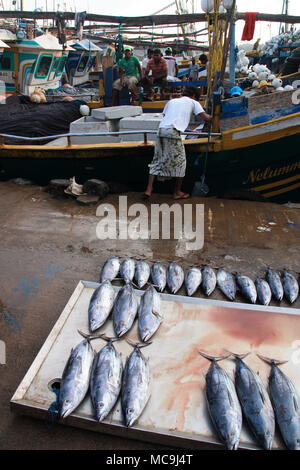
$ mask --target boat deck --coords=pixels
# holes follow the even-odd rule
[[[186,240],[173,240],[101,241],[96,238],[96,206],[81,206],[72,199],[56,200],[38,186],[22,186],[3,181],[0,185],[0,215],[1,219],[0,278],[1,287],[0,306],[1,339],[6,345],[6,365],[0,365],[1,375],[0,407],[1,411],[0,440],[2,449],[129,449],[134,450],[149,449],[167,449],[162,446],[149,444],[58,425],[52,429],[47,428],[44,422],[27,417],[15,415],[10,410],[10,399],[36,356],[79,281],[84,280],[97,283],[100,269],[107,257],[114,255],[147,259],[150,263],[158,259],[165,264],[174,259],[185,269],[193,264],[200,265],[208,263],[215,268],[223,267],[232,272],[238,271],[253,278],[263,276],[268,265],[277,270],[287,268],[294,274],[299,271],[299,251],[300,211],[297,205],[290,207],[269,203],[227,200],[212,198],[202,199],[196,198],[178,203],[204,204],[205,216],[205,240],[203,249],[196,252],[186,250]],[[153,195],[153,203],[173,203],[172,199],[165,195]],[[128,205],[141,201],[139,193],[128,193]],[[118,205],[118,195],[110,195],[100,202]],[[213,299],[224,300],[223,294],[216,289],[212,295]],[[300,309],[300,297],[290,309]],[[287,301],[283,301],[279,306],[288,307]],[[183,287],[178,294],[186,294]],[[238,297],[236,302],[243,302],[242,298]],[[278,306],[273,300],[271,305]]]

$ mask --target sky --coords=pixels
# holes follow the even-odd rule
[[[107,2],[96,0],[23,0],[23,10],[32,10],[39,7],[46,11],[53,11],[53,8],[61,10],[74,11],[86,11],[90,13],[118,16],[141,16],[153,14],[165,6],[169,5],[172,0],[151,0],[151,6],[146,2],[139,0],[111,0]],[[283,0],[237,0],[237,7],[239,12],[244,12],[248,11],[264,13],[281,13],[282,10]],[[278,34],[279,27],[278,23],[269,24],[266,22],[258,22],[256,25],[254,41],[260,36],[263,42]],[[289,0],[290,5],[289,10],[289,14],[300,16],[300,0]],[[244,25],[244,21],[238,21],[237,24],[236,36],[237,42],[240,42]],[[201,13],[201,0],[194,0],[196,12]],[[162,14],[175,14],[174,6],[165,10]],[[10,7],[12,0],[4,0],[3,2],[6,8]]]

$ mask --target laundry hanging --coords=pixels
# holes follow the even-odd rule
[[[246,12],[245,24],[242,36],[242,41],[248,41],[252,40],[254,35],[255,27],[257,12]]]

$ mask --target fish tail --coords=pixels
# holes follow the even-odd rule
[[[269,358],[265,356],[258,354],[257,355],[258,357],[265,362],[272,365],[279,365],[284,364],[288,362],[288,360],[278,360],[273,358]]]
[[[137,343],[129,339],[126,339],[126,341],[127,343],[135,348],[139,348],[139,349],[147,346],[153,343],[151,342],[137,342]]]
[[[101,334],[99,337],[104,340],[108,342],[111,342],[112,343],[116,341],[119,341],[123,338],[117,337],[111,337],[104,335],[106,334]]]
[[[206,354],[206,353],[199,351],[198,351],[200,355],[209,360],[210,361],[219,361],[227,358],[231,355],[229,354],[225,356],[211,356]]]
[[[247,352],[248,353],[238,354],[233,352],[226,349],[223,350],[225,351],[236,358],[243,360],[246,357],[250,354],[251,354],[251,351]]]
[[[89,334],[85,333],[78,329],[78,333],[89,341],[95,339],[102,338],[103,334],[104,335],[103,333],[95,334]]]

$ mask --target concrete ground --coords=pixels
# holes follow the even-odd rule
[[[22,186],[3,181],[0,185],[0,233],[1,237],[0,256],[0,338],[6,344],[6,364],[0,365],[1,382],[0,397],[0,449],[135,449],[166,449],[166,447],[96,433],[59,425],[51,429],[46,427],[45,422],[13,413],[10,409],[10,400],[68,301],[79,280],[98,281],[101,266],[109,256],[116,255],[121,257],[130,256],[136,259],[159,260],[166,263],[172,260],[179,262],[185,269],[193,264],[200,265],[209,263],[213,267],[223,267],[232,272],[238,271],[253,278],[264,276],[267,266],[280,270],[286,268],[296,275],[299,270],[300,210],[270,203],[262,203],[213,199],[191,199],[185,203],[204,204],[205,216],[205,236],[203,248],[196,251],[186,251],[186,239],[172,240],[99,240],[96,235],[96,229],[99,219],[96,215],[96,206],[81,206],[74,199],[56,200],[38,186]],[[153,203],[174,203],[169,196],[153,195]],[[105,205],[113,204],[117,207],[118,195],[110,195],[100,202]],[[128,204],[142,202],[138,193],[129,193]],[[224,300],[222,294],[216,289],[211,298]],[[300,297],[291,308],[300,308]],[[280,306],[289,306],[284,299]],[[237,301],[241,302],[242,298],[238,296]],[[117,216],[123,222],[122,215]],[[185,294],[184,288],[179,292]],[[279,305],[272,301],[272,305]]]

